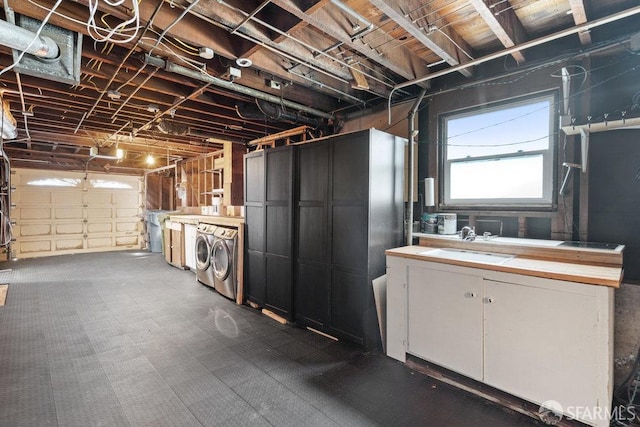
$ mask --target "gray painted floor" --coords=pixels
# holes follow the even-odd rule
[[[365,353],[344,343],[337,343],[296,327],[281,325],[248,307],[238,306],[196,282],[194,273],[170,267],[158,253],[130,251],[40,258],[0,264],[0,268],[12,270],[0,273],[0,283],[10,283],[6,307],[0,307],[0,426],[101,426],[197,426],[201,425],[346,426],[524,426],[541,424],[421,375],[377,352]]]

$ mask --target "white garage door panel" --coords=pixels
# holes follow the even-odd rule
[[[21,209],[17,209],[20,218],[28,220],[43,219],[47,219],[47,220],[51,219],[51,208],[23,208]]]
[[[23,254],[36,253],[41,253],[43,252],[47,253],[51,252],[51,246],[52,240],[39,240],[37,241],[28,241],[18,242],[18,252]]]
[[[141,234],[142,203],[141,194],[143,181],[141,177],[90,173],[86,177],[82,172],[42,171],[27,169],[16,169],[16,173],[12,178],[12,185],[16,187],[13,199],[16,206],[12,211],[12,220],[16,222],[13,233],[16,240],[12,246],[13,256],[19,257],[31,257],[83,252],[90,252],[142,248],[144,244]]]
[[[16,193],[13,199],[14,202],[19,203],[23,206],[36,205],[49,204],[51,196],[49,192],[45,191],[41,191],[32,189],[25,189],[25,192],[20,194]]]
[[[139,209],[116,209],[116,218],[130,218],[136,216]]]
[[[83,238],[79,238],[75,239],[59,239],[55,240],[55,250],[58,251],[79,250],[83,249]]]
[[[82,206],[83,202],[82,198],[83,194],[76,189],[71,190],[65,190],[55,193],[51,193],[51,203],[57,206],[63,205],[66,206]]]
[[[87,218],[90,219],[111,219],[113,216],[112,209],[110,208],[91,208],[87,209]]]
[[[140,223],[139,221],[137,222],[118,222],[116,225],[116,231],[121,232],[139,232]]]
[[[106,192],[98,190],[92,190],[92,192],[87,192],[87,203],[92,206],[101,205],[112,205],[112,195],[110,192]]]
[[[119,207],[129,207],[136,206],[138,202],[138,199],[135,194],[127,193],[116,193],[114,199],[115,204]]]
[[[82,223],[62,223],[55,225],[56,234],[60,235],[75,234],[83,234],[84,228]]]
[[[132,236],[122,236],[116,237],[116,246],[121,247],[125,246],[128,247],[137,246],[139,243],[139,236],[134,235]]]
[[[73,208],[67,207],[61,208],[59,207],[54,209],[54,219],[75,219],[82,220],[84,216],[82,208]]]
[[[92,224],[88,224],[87,230],[89,234],[96,233],[109,233],[112,231],[113,227],[111,223],[90,223]]]
[[[88,248],[92,249],[101,248],[110,248],[114,246],[113,243],[113,239],[110,237],[101,237],[95,238],[89,237],[88,236],[87,241]]]
[[[24,224],[24,225],[16,227],[13,229],[17,236],[32,236],[51,235],[51,228],[52,228],[50,224]]]

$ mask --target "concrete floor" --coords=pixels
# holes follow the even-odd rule
[[[7,304],[0,308],[0,426],[80,426],[97,425],[120,426],[220,425],[327,426],[530,426],[542,424],[445,385],[413,371],[378,352],[364,352],[347,344],[338,343],[293,326],[281,325],[249,307],[238,306],[196,282],[194,273],[170,267],[158,253],[126,251],[41,258],[0,264],[0,268],[12,270],[0,274],[0,283],[10,283]]]

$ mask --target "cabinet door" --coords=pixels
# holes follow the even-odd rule
[[[183,242],[183,238],[181,229],[171,229],[171,263],[175,266],[182,268],[184,265],[184,257],[183,253],[184,251]]]
[[[293,292],[292,285],[292,231],[293,165],[293,159],[294,147],[288,146],[265,151],[265,178],[266,182],[265,205],[265,275],[266,290],[265,297],[265,306],[280,315],[288,319],[292,319]]]
[[[408,279],[408,311],[407,352],[480,381],[483,375],[482,328],[482,279],[479,277],[409,266]]]
[[[244,269],[244,290],[247,300],[263,306],[266,298],[265,265],[264,255],[265,249],[265,210],[264,205],[265,191],[264,168],[264,153],[260,151],[247,154],[244,158],[245,162],[245,244]]]
[[[559,402],[566,408],[570,406],[579,406],[592,408],[596,406],[598,359],[597,351],[593,351],[594,343],[597,339],[598,309],[595,296],[485,280],[484,288],[485,360],[484,381],[488,384],[537,403],[552,400]]]
[[[296,214],[297,219],[296,232],[297,257],[296,262],[295,298],[296,318],[302,323],[308,324],[319,329],[325,329],[328,317],[329,282],[328,267],[327,207],[328,189],[328,143],[324,142],[300,146],[297,155],[297,181]]]

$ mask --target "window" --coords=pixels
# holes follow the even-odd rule
[[[521,206],[550,207],[552,203],[555,128],[554,109],[555,99],[553,94],[502,104],[488,108],[484,107],[444,116],[442,121],[444,182],[444,204],[451,207],[480,206],[516,207]]]

